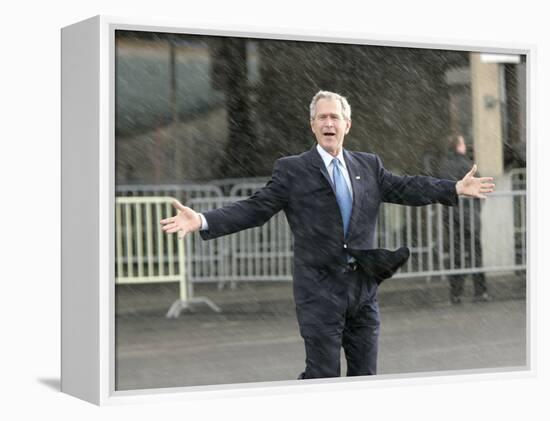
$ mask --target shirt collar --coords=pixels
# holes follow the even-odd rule
[[[330,154],[323,149],[319,144],[318,145],[317,143],[316,148],[322,159],[327,169],[329,168],[329,166],[332,162],[332,161],[335,157]],[[338,155],[336,157],[343,166],[345,168],[346,168],[345,161],[343,155],[343,148]]]

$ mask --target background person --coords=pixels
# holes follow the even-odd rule
[[[450,269],[459,269],[461,265],[461,258],[462,244],[466,254],[464,258],[465,267],[473,267],[480,268],[482,264],[482,252],[479,233],[481,233],[480,202],[472,198],[472,204],[467,201],[463,201],[462,213],[458,207],[454,208],[452,220],[453,228],[453,236],[450,240],[453,245],[454,266]],[[448,138],[449,151],[442,163],[440,169],[440,177],[452,180],[459,180],[465,172],[473,166],[467,155],[467,146],[461,134],[451,134]],[[466,274],[449,274],[451,304],[461,304]],[[482,271],[472,274],[474,289],[474,301],[488,301],[492,298],[488,295],[485,275]],[[449,219],[448,215],[444,220],[448,226]],[[471,250],[472,238],[474,246]],[[471,223],[473,217],[473,228]]]

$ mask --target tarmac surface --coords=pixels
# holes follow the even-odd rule
[[[294,380],[304,368],[305,354],[296,319],[290,283],[247,282],[232,288],[226,284],[222,290],[215,285],[199,285],[194,294],[207,296],[222,308],[222,313],[216,313],[203,304],[182,313],[177,319],[166,319],[165,314],[179,293],[176,284],[138,285],[117,285],[115,333],[116,341],[116,390],[125,390]],[[527,347],[526,283],[524,274],[507,274],[488,277],[488,284],[493,301],[476,303],[471,299],[471,282],[467,281],[466,295],[461,305],[451,305],[448,300],[448,283],[441,278],[428,282],[424,279],[394,279],[386,281],[378,291],[382,319],[378,365],[378,374],[417,373],[452,370],[517,368],[526,366]],[[345,360],[342,352],[342,373],[345,374]]]

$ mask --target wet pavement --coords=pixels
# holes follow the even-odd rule
[[[287,380],[294,380],[303,369],[305,356],[302,339],[299,335],[289,283],[243,283],[232,289],[227,285],[220,291],[215,284],[196,287],[196,295],[206,295],[223,308],[219,314],[202,305],[197,305],[176,319],[166,319],[165,313],[177,294],[177,285],[117,285],[116,350],[116,390],[123,390]],[[518,367],[526,365],[526,309],[524,276],[509,275],[488,278],[493,302],[474,303],[468,288],[462,305],[451,305],[448,301],[448,283],[444,280],[416,280],[396,279],[381,287],[379,297],[382,318],[378,368],[379,374],[411,373],[484,368]],[[345,373],[345,359],[342,357],[342,372]]]

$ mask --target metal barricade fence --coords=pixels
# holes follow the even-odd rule
[[[190,282],[267,281],[291,281],[292,259],[293,253],[291,233],[286,220],[284,213],[279,212],[261,227],[245,230],[235,234],[203,242],[199,235],[191,235],[186,237],[186,253],[187,269]],[[214,209],[247,197],[210,198],[194,199],[186,204],[198,212]]]
[[[481,217],[480,200],[460,198],[458,207],[446,207],[438,204],[420,207],[411,207],[389,204],[382,205],[376,235],[378,247],[393,249],[406,244],[411,250],[411,257],[403,268],[397,273],[395,277],[427,277],[452,274],[497,271],[522,270],[526,267],[526,236],[525,191],[492,193],[491,200],[502,221],[496,221],[492,215]],[[253,281],[291,281],[292,257],[292,236],[284,215],[281,211],[262,226],[205,242],[196,235],[187,237],[187,269],[190,282]],[[246,197],[235,197],[192,199],[187,205],[200,212],[219,207]],[[249,194],[256,189],[257,185],[244,184],[234,188],[233,192]],[[487,226],[484,231],[481,227],[481,219]],[[483,259],[475,257],[485,254]]]
[[[187,236],[184,242],[178,240],[176,235],[166,235],[161,229],[159,221],[174,214],[171,197],[143,197],[116,197],[115,220],[115,275],[117,284],[168,282],[180,282],[180,295],[166,316],[175,317],[192,302],[202,302],[219,312],[218,307],[205,297],[194,297],[192,284],[205,282],[274,281],[291,281],[292,272],[293,240],[284,212],[280,212],[262,226],[205,242],[196,234]],[[427,277],[465,273],[526,270],[526,190],[517,190],[509,192],[494,192],[487,201],[461,198],[457,207],[448,207],[437,204],[419,207],[382,204],[376,231],[377,247],[393,249],[406,244],[411,250],[411,258],[395,277]],[[195,198],[188,201],[187,205],[200,212],[219,207],[247,197],[260,186],[253,183],[248,183],[234,187],[234,191],[245,196]]]
[[[125,197],[116,199],[115,218],[115,248],[116,260],[115,273],[116,283],[142,283],[176,281],[185,282],[185,269],[182,264],[184,255],[183,243],[175,240],[173,236],[165,236],[158,221],[174,214],[171,203],[174,199],[170,197]]]
[[[521,197],[514,197],[514,231],[516,247],[517,252],[515,258],[517,264],[521,264],[522,260],[524,262],[526,234],[526,227],[524,221],[526,217],[525,213],[526,211],[526,204],[525,200],[521,200]],[[527,173],[526,168],[516,168],[509,171],[513,191],[525,191],[527,188]]]
[[[527,179],[526,168],[515,168],[509,171],[509,172],[512,182],[512,190],[526,190],[527,186]]]
[[[234,193],[235,186],[249,185],[263,187],[270,179],[270,177],[246,177],[242,178],[229,178],[214,180],[209,181],[209,183],[218,187],[224,192],[224,196],[242,196],[238,193]]]
[[[192,286],[186,273],[184,242],[178,240],[176,235],[167,235],[162,231],[159,221],[175,214],[172,205],[173,197],[118,197],[115,201],[115,284],[124,284],[179,282],[179,298],[172,305],[167,314],[168,317],[176,317],[183,308],[187,307],[190,302],[196,301],[205,302],[219,312],[218,307],[205,298],[193,297]]]
[[[115,192],[117,197],[143,197],[147,196],[162,197],[175,197],[183,203],[194,198],[211,197],[220,197],[224,196],[222,189],[216,185],[203,183],[205,184],[167,184],[155,185],[147,184],[125,185],[116,185]]]

